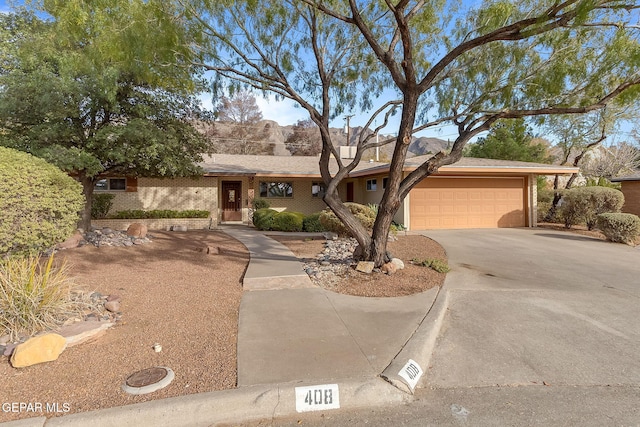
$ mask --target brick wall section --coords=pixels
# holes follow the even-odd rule
[[[217,215],[218,191],[218,177],[202,177],[198,179],[188,178],[162,179],[150,178],[139,178],[136,192],[113,192],[116,196],[113,201],[113,205],[110,211],[112,213],[123,210],[153,210],[157,209],[178,210],[210,210],[215,222]]]
[[[622,181],[622,191],[624,195],[625,199],[625,203],[622,209],[623,212],[630,213],[640,216],[640,181]]]
[[[195,229],[199,230],[204,229],[209,229],[211,219],[134,219],[105,219],[103,220],[92,220],[92,226],[100,228],[108,227],[117,230],[126,230],[133,223],[142,223],[146,225],[149,230],[166,230],[168,226],[181,225],[187,226],[188,229]],[[215,228],[215,222],[211,223],[212,228]]]

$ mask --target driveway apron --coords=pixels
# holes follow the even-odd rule
[[[456,230],[430,231],[423,234],[441,243],[447,252],[452,270],[447,276],[445,288],[449,293],[450,305],[432,357],[432,365],[425,382],[435,388],[534,385],[640,385],[640,259],[640,250],[624,245],[610,243],[570,233],[538,229],[496,229],[492,230]]]

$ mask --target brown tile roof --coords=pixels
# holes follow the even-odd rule
[[[233,175],[297,175],[320,176],[319,167],[319,156],[280,156],[246,155],[216,154],[214,155],[205,157],[204,162],[200,163],[206,174],[217,175],[222,175],[226,174]],[[384,163],[368,162],[362,161],[356,168],[356,170],[366,169],[371,167],[384,165]],[[333,158],[330,169],[332,173],[337,171],[337,164]],[[343,160],[346,164],[349,160]]]
[[[247,155],[216,154],[207,157],[200,165],[208,175],[297,175],[314,177],[319,175],[319,156],[281,156]],[[499,170],[514,172],[522,171],[526,173],[539,173],[544,174],[577,172],[577,168],[544,164],[502,160],[475,158],[462,158],[459,162],[440,168],[441,172],[453,170],[462,172],[466,169],[480,171],[484,169]],[[351,174],[361,176],[388,171],[388,163],[362,161]],[[406,160],[405,169],[412,170],[430,158],[430,155],[414,157]],[[333,174],[337,169],[336,163],[333,159],[330,169]]]

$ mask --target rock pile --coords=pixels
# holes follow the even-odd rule
[[[330,287],[334,285],[343,277],[348,274],[350,268],[355,262],[353,258],[353,252],[358,243],[354,238],[327,240],[325,243],[325,250],[317,256],[315,260],[309,260],[304,263],[304,269],[314,283],[324,287]]]
[[[121,247],[126,247],[150,243],[152,238],[145,230],[144,237],[137,237],[142,235],[139,231],[132,235],[128,235],[126,231],[118,231],[107,227],[103,228],[93,228],[89,231],[83,234],[77,233],[66,241],[55,248],[58,249],[67,249],[81,246],[92,245],[98,247],[110,246]]]
[[[328,239],[325,243],[325,248],[323,252],[317,255],[316,260],[308,260],[302,264],[305,271],[314,283],[325,288],[330,288],[336,284],[342,278],[348,275],[353,268],[367,274],[374,272],[378,273],[393,274],[397,271],[404,268],[404,264],[399,258],[393,258],[390,262],[383,265],[381,269],[373,268],[373,262],[362,262],[358,263],[354,260],[353,255],[354,251],[358,245],[356,239],[352,238],[342,239]],[[355,268],[355,267],[366,263],[366,268]],[[391,254],[387,255],[391,258]]]

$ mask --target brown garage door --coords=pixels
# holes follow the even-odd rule
[[[440,229],[449,228],[481,228],[518,227],[526,225],[525,210],[525,179],[521,177],[497,178],[450,178],[430,177],[418,184],[410,193],[410,226],[412,230]]]

